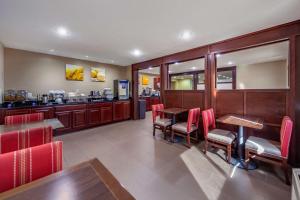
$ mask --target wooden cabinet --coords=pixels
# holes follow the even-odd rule
[[[9,109],[7,110],[6,111],[5,116],[17,115],[26,114],[30,114],[31,110],[30,112],[30,109]]]
[[[130,118],[131,108],[131,102],[129,101],[117,101],[119,102],[114,102],[113,105],[113,119],[114,121],[118,121],[125,120]]]
[[[131,105],[130,101],[127,101],[123,103],[124,114],[123,117],[124,115],[123,119],[126,120],[131,118]]]
[[[113,119],[114,121],[118,121],[123,120],[124,113],[123,106],[123,102],[119,101],[121,102],[114,102],[113,105]]]
[[[100,107],[98,108],[89,108],[87,111],[87,122],[89,126],[99,125],[101,122],[101,109]]]
[[[41,106],[28,108],[10,108],[12,109],[2,108],[0,111],[0,123],[3,124],[4,122],[4,117],[10,115],[15,115],[35,113],[44,113],[44,119],[57,118],[64,126],[64,128],[57,129],[55,133],[63,133],[70,132],[94,126],[98,126],[102,124],[106,124],[115,121],[120,121],[130,119],[131,115],[131,102],[126,100],[122,101],[93,103],[84,104],[66,105]]]
[[[110,104],[105,104],[101,106],[100,111],[101,109],[101,124],[109,123],[113,121],[113,108],[112,103],[108,103]]]
[[[52,107],[42,107],[38,108],[33,108],[31,109],[31,113],[44,113],[44,119],[49,119],[54,118],[54,108]]]
[[[73,122],[72,127],[73,129],[77,129],[84,128],[86,125],[86,111],[85,109],[83,110],[78,110],[72,111],[72,120]]]
[[[64,128],[57,129],[57,132],[60,133],[67,131],[73,130],[72,129],[72,111],[58,111],[60,112],[55,112],[55,116],[64,126]]]

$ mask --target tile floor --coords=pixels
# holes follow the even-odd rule
[[[248,172],[227,164],[221,157],[223,154],[222,150],[216,151],[212,150],[205,155],[201,151],[202,143],[189,149],[179,144],[171,144],[163,140],[159,131],[154,139],[152,135],[151,114],[147,112],[147,117],[145,120],[127,121],[81,131],[56,137],[56,140],[62,140],[64,143],[64,166],[65,168],[96,157],[102,162],[127,189],[136,199],[143,200],[167,200],[171,199],[186,200],[228,200],[239,199],[248,200],[252,199],[259,200],[281,200],[290,199],[290,187],[283,183],[283,175],[280,169],[270,167],[269,165],[262,165],[259,169]]]

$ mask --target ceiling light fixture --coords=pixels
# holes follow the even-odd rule
[[[84,57],[89,58],[89,56],[87,55]]]
[[[154,68],[150,67],[147,69],[151,70]]]
[[[228,65],[232,65],[233,63],[234,62],[230,61],[229,60]]]
[[[52,52],[56,51],[53,49],[48,50],[51,52]]]
[[[142,55],[142,53],[139,49],[135,49],[130,53],[136,57],[138,57]]]
[[[58,27],[56,30],[56,32],[59,36],[64,37],[68,36],[69,35],[69,31],[64,27]]]
[[[221,54],[216,54],[216,56],[217,58],[221,56]]]
[[[178,65],[179,63],[180,62],[175,62],[175,65]]]
[[[192,70],[195,70],[196,68],[197,67],[192,67]]]
[[[183,31],[180,37],[182,40],[186,40],[186,41],[191,39],[192,35],[191,31],[187,30]]]

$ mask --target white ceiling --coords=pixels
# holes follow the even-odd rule
[[[295,20],[300,19],[300,0],[229,0],[225,1],[209,0],[162,0],[100,0],[79,1],[67,0],[0,0],[0,41],[7,47],[16,48],[40,52],[49,53],[49,49],[56,49],[52,54],[109,63],[113,63],[125,66],[134,63],[189,49],[277,25]],[[66,38],[61,38],[56,35],[55,29],[60,26],[65,26],[70,32],[70,36]],[[179,37],[184,30],[190,30],[193,37],[188,41],[183,41]],[[143,54],[139,57],[133,57],[130,52],[135,49],[140,49]],[[86,54],[90,58],[85,58]]]

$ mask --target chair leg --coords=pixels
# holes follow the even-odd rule
[[[171,130],[171,140],[174,144],[174,130]]]
[[[248,172],[248,164],[250,160],[249,152],[246,148],[245,151],[245,168]]]
[[[284,159],[282,163],[282,167],[285,174],[285,181],[287,185],[290,185],[290,182],[288,172],[288,168],[287,159]]]
[[[153,136],[155,136],[155,125],[153,125]]]
[[[186,138],[188,147],[190,148],[191,145],[190,140],[190,134],[187,134]]]
[[[205,140],[205,142],[204,146],[205,144],[204,149],[204,154],[206,154],[208,146],[208,142],[209,141]]]
[[[166,127],[163,127],[164,140],[165,139],[166,141]]]
[[[227,162],[230,163],[231,159],[231,145],[227,145]]]

